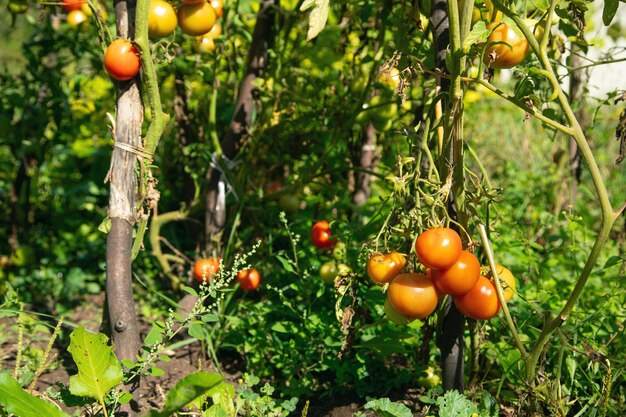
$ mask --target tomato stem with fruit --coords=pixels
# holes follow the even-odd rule
[[[558,87],[558,102],[570,126],[559,129],[574,139],[588,167],[601,208],[601,226],[592,249],[571,293],[565,305],[555,317],[546,320],[535,345],[526,359],[526,375],[530,383],[534,381],[536,374],[536,366],[542,351],[552,335],[569,316],[581,295],[589,277],[606,242],[615,221],[620,215],[622,210],[613,209],[599,168],[585,135],[572,109],[563,89]],[[507,8],[498,0],[493,0],[494,5],[516,23],[528,41],[531,48],[537,57],[542,68],[553,85],[558,85],[558,79],[555,74],[546,51],[547,37],[543,38],[540,44],[519,16]],[[551,15],[554,11],[558,1],[551,1],[544,24],[544,29],[550,28]],[[546,123],[553,126],[556,122]]]
[[[485,226],[479,223],[478,227],[484,250],[489,262],[489,265],[491,270],[499,301],[507,323],[517,347],[521,354],[523,359],[529,356],[525,348],[517,331],[509,310],[498,274],[494,255],[489,238],[488,238]]]
[[[148,21],[150,9],[150,0],[138,0],[137,4],[135,24],[135,37],[134,42],[139,48],[143,72],[143,76],[142,80],[147,93],[147,97],[151,112],[151,120],[144,139],[144,146],[147,153],[152,155],[156,148],[164,130],[168,117],[163,111],[159,91],[156,71],[149,46],[148,27]]]

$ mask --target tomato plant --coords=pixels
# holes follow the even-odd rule
[[[150,4],[150,8],[148,22],[148,33],[151,38],[160,38],[168,36],[175,31],[178,23],[176,13],[171,5],[167,2],[163,0],[152,0]]]
[[[489,29],[493,29],[487,41],[487,48],[483,57],[483,62],[491,68],[502,69],[506,69],[514,67],[520,64],[528,54],[530,50],[527,39],[522,36],[518,35],[516,31],[507,24],[503,22],[493,22],[486,26]]]
[[[446,269],[433,269],[431,272],[433,281],[439,290],[445,294],[460,295],[470,291],[476,284],[480,276],[480,264],[476,257],[470,252],[463,250],[458,260],[450,267]]]
[[[129,80],[135,77],[139,71],[140,67],[140,59],[136,49],[132,43],[129,40],[118,38],[109,45],[104,56],[104,62],[105,68],[112,78],[121,81]]]
[[[413,318],[424,318],[434,312],[437,306],[439,299],[439,295],[437,290],[433,283],[426,275],[415,273],[404,273],[396,276],[389,286],[387,296],[392,307],[400,314]]]
[[[368,275],[373,282],[379,285],[389,282],[403,269],[406,263],[405,257],[399,253],[394,251],[387,254],[375,254],[370,257],[367,262],[367,271]]]
[[[493,283],[487,277],[480,276],[476,285],[467,293],[454,297],[455,304],[460,312],[468,317],[478,320],[486,320],[496,316],[500,309],[500,304],[497,295],[496,289]]]
[[[214,10],[209,3],[203,0],[201,3],[181,4],[178,10],[178,23],[181,29],[185,34],[193,36],[199,36],[208,33],[214,25],[217,17]]]
[[[193,272],[195,277],[198,281],[203,282],[201,281],[209,282],[213,275],[215,275],[219,272],[220,266],[220,259],[213,257],[209,257],[211,258],[200,259],[195,262],[193,266]]]
[[[460,237],[457,232],[452,229],[439,227],[441,228],[431,228],[421,233],[418,237],[415,244],[415,251],[420,262],[427,267],[434,269],[444,269],[449,268],[458,260],[461,255],[462,249],[462,243]]]
[[[250,269],[252,270],[245,269],[238,273],[236,278],[240,286],[243,290],[250,291],[256,290],[259,286],[261,282],[261,275],[257,269]]]
[[[337,243],[337,241],[332,239],[332,235],[329,223],[325,220],[315,222],[310,232],[310,238],[314,246],[320,249],[326,249],[334,247]]]

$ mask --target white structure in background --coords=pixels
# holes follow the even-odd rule
[[[592,45],[589,49],[588,57],[594,61],[602,59],[602,55],[615,46],[621,49],[618,54],[614,55],[612,59],[617,59],[626,58],[626,4],[620,2],[619,7],[613,22],[612,27],[617,22],[621,29],[619,38],[615,41],[607,35],[608,28],[603,25],[602,18],[602,10],[600,9],[595,11],[593,19],[594,25],[594,30],[587,34],[587,38],[592,44],[595,40],[602,39],[602,45],[599,49]],[[617,89],[622,90],[626,90],[626,61],[593,67],[589,69],[589,92],[591,96],[599,98],[604,97],[606,93]],[[603,7],[599,3],[596,7]]]

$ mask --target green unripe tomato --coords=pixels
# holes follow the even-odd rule
[[[333,256],[335,260],[340,261],[344,260],[346,257],[346,251],[347,253],[346,245],[342,242],[338,242],[333,249]]]
[[[336,264],[332,261],[325,262],[320,268],[319,273],[322,280],[326,283],[332,284],[337,276],[339,272]]]
[[[295,194],[283,194],[279,199],[278,204],[281,209],[288,213],[293,213],[297,212],[300,208],[301,201],[299,196]]]
[[[338,271],[338,275],[347,275],[351,273],[352,271],[352,270],[348,265],[341,263],[337,265]]]

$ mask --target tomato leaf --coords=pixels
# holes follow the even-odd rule
[[[602,16],[604,25],[609,26],[614,18],[618,9],[619,4],[619,0],[605,0],[604,5]]]
[[[486,25],[484,21],[478,21],[474,26],[463,43],[463,49],[468,50],[472,45],[486,41],[491,33],[491,29],[487,29]]]
[[[70,376],[70,392],[75,395],[94,398],[102,403],[106,394],[113,388],[122,382],[123,376],[121,364],[108,344],[108,337],[103,334],[89,334],[84,327],[78,327],[70,334],[70,345],[68,349],[72,356],[78,368],[78,374]]]
[[[43,415],[51,417],[70,417],[52,404],[26,392],[19,384],[7,371],[0,373],[0,402],[3,410],[18,417],[38,417]]]
[[[478,407],[474,404],[462,394],[455,390],[446,392],[443,396],[438,398],[436,402],[439,409],[439,417],[447,417],[468,416],[474,413],[478,413]]]
[[[309,17],[309,27],[307,35],[307,41],[308,41],[316,37],[322,30],[325,26],[328,18],[329,10],[329,0],[305,0],[299,10],[304,11],[313,7]]]

